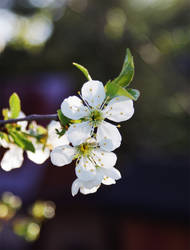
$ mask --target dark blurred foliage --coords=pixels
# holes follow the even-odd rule
[[[187,231],[183,232],[183,227],[170,224],[170,219],[174,224],[179,220],[187,226],[189,215],[189,193],[190,159],[189,155],[190,145],[190,14],[190,0],[98,0],[94,1],[86,0],[53,1],[49,0],[7,1],[2,2],[9,2],[9,8],[19,16],[29,18],[34,15],[39,15],[43,18],[47,18],[51,24],[52,33],[39,44],[32,44],[24,38],[9,41],[1,51],[0,58],[0,96],[4,101],[0,106],[2,108],[9,93],[19,87],[19,78],[21,81],[20,90],[23,108],[27,113],[38,113],[45,113],[54,112],[52,107],[58,108],[62,100],[61,94],[65,91],[63,98],[79,90],[85,80],[79,71],[72,66],[72,62],[77,62],[87,67],[92,77],[105,83],[119,74],[127,46],[131,51],[134,57],[135,67],[135,76],[131,86],[140,90],[141,96],[135,104],[135,114],[131,120],[121,124],[121,131],[123,138],[123,144],[117,152],[118,156],[117,166],[122,172],[123,178],[116,186],[103,188],[96,194],[85,197],[79,196],[73,200],[70,195],[70,189],[71,181],[74,177],[73,168],[62,169],[49,167],[40,186],[39,196],[48,199],[55,199],[57,206],[57,220],[51,222],[51,225],[42,232],[42,241],[36,244],[37,249],[46,246],[46,249],[66,249],[62,245],[62,236],[68,249],[88,249],[89,241],[96,249],[116,249],[120,249],[138,250],[143,249],[150,250],[154,249],[165,250],[187,250]],[[47,87],[57,84],[57,97],[53,106],[53,86],[51,91],[45,91],[47,78]],[[93,228],[92,234],[96,235],[96,244],[88,232],[89,227]],[[133,221],[127,219],[130,214],[137,215]],[[35,98],[35,103],[30,103],[31,97],[29,93]],[[145,241],[150,237],[152,241],[147,245]],[[59,91],[63,79],[63,92]],[[162,222],[154,224],[152,218]],[[75,205],[80,216],[76,216]],[[75,241],[71,244],[71,237],[75,237]],[[60,3],[54,6],[46,3]],[[76,233],[82,229],[81,235]],[[105,247],[104,242],[110,242]],[[86,234],[88,239],[85,244]],[[138,221],[138,215],[142,220]],[[137,236],[139,244],[135,240]]]

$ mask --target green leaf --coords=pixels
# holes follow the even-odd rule
[[[62,125],[65,126],[69,125],[69,124],[71,120],[72,119],[67,118],[69,117],[64,116],[60,108],[59,110],[57,110],[58,117]]]
[[[77,67],[81,72],[82,70],[82,72],[85,76],[87,79],[88,80],[92,80],[92,79],[87,69],[83,66],[79,64],[75,63],[72,64]]]
[[[5,141],[9,143],[9,139],[7,134],[3,132],[0,132],[0,138],[5,140]]]
[[[20,147],[25,150],[30,151],[34,153],[35,151],[35,149],[31,141],[28,140],[25,135],[20,132],[15,131],[11,131],[9,132],[15,143],[16,144]]]
[[[2,114],[4,118],[4,120],[8,120],[8,114],[9,110],[7,109],[2,109]]]
[[[135,101],[139,98],[140,94],[140,90],[139,92],[138,90],[129,88],[129,89],[126,90],[133,96],[133,97]]]
[[[11,114],[11,118],[15,118],[14,119],[18,117],[21,110],[20,98],[19,97],[16,93],[13,93],[10,98],[9,101],[10,108]]]
[[[125,96],[133,100],[135,100],[134,94],[133,96],[129,91],[122,87],[113,83],[114,82],[108,82],[105,86],[106,95],[108,98],[108,95],[110,99],[111,99],[117,96]]]
[[[133,57],[129,49],[127,49],[126,52],[126,54],[122,69],[120,75],[111,82],[115,84],[116,84],[122,87],[128,87],[131,82],[133,78],[134,74],[134,64]]]

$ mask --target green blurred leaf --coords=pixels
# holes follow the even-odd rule
[[[20,98],[19,97],[16,93],[13,93],[10,98],[9,101],[10,108],[11,114],[11,118],[15,118],[14,119],[18,117],[21,110]]]
[[[87,79],[88,80],[92,80],[92,79],[87,69],[83,66],[79,64],[75,63],[72,64],[77,67],[81,72],[82,70],[82,72],[85,76]]]
[[[4,120],[8,120],[8,114],[9,110],[7,109],[2,109],[2,114],[4,118]]]
[[[25,135],[20,132],[16,131],[11,131],[9,132],[15,143],[20,147],[25,150],[30,151],[34,153],[35,151],[35,149],[31,141],[28,140]]]
[[[105,86],[106,96],[109,96],[111,99],[117,96],[125,96],[133,100],[135,100],[135,96],[133,95],[124,88],[112,82],[108,82]]]
[[[139,92],[138,90],[129,88],[128,90],[127,88],[128,93],[130,93],[131,97],[132,95],[135,101],[139,98],[140,94],[140,90]]]
[[[129,49],[127,49],[126,52],[126,54],[122,69],[120,75],[111,82],[122,87],[128,87],[131,82],[133,78],[134,74],[134,66],[133,57]]]
[[[7,134],[3,132],[0,132],[0,138],[6,140],[4,141],[9,142],[9,138]]]

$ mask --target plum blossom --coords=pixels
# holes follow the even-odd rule
[[[61,131],[61,126],[60,122],[56,121],[54,121],[54,120],[50,122],[48,126],[48,134],[47,145],[50,146],[51,149],[53,149],[58,146],[64,145],[68,145],[69,143],[69,141],[67,137],[67,133],[66,133],[62,136],[60,137],[56,132],[56,130]]]
[[[45,148],[44,145],[44,144],[36,142],[36,141],[33,137],[31,140],[34,146],[35,150],[35,152],[34,153],[30,151],[26,151],[29,159],[37,164],[41,164],[43,163],[49,158],[50,154],[50,150],[51,150],[56,147],[62,145],[68,145],[69,143],[66,134],[59,138],[59,136],[56,132],[56,129],[61,130],[61,126],[59,122],[57,121],[51,121],[48,126],[48,137]],[[37,130],[37,125],[34,121],[33,123],[33,129],[34,131]]]
[[[116,179],[117,180],[121,178],[120,172],[113,166],[116,164],[117,156],[112,152],[108,152],[101,148],[95,139],[90,138],[80,145],[76,146],[65,145],[56,147],[50,154],[51,161],[54,165],[58,166],[62,166],[66,165],[70,163],[76,159],[76,164],[75,171],[77,178],[73,183],[72,188],[72,195],[75,196],[80,188],[81,193],[85,194],[95,192],[101,184],[101,183],[106,184],[114,184]]]
[[[3,170],[8,171],[12,170],[12,169],[21,167],[22,164],[24,159],[23,154],[23,149],[12,143],[8,143],[5,139],[1,139],[0,142],[1,146],[8,149],[5,153],[1,161],[1,166]],[[21,128],[21,131],[26,132],[27,122],[25,121],[21,122],[18,122],[18,126],[19,124]],[[25,114],[21,111],[18,117],[19,118],[21,118],[25,117]],[[9,115],[11,115],[10,113],[9,111]]]
[[[98,144],[104,145],[104,149],[108,151],[112,151],[119,147],[121,143],[121,136],[116,126],[112,124],[105,121],[105,118],[115,122],[120,122],[125,121],[131,118],[134,112],[133,101],[127,97],[123,96],[119,96],[114,98],[108,102],[103,84],[99,81],[91,80],[84,84],[81,90],[81,99],[76,96],[71,96],[67,98],[62,102],[61,106],[61,110],[64,115],[69,118],[73,120],[81,120],[81,122],[75,123],[70,126],[67,133],[68,134],[68,138],[74,147],[82,143],[88,138],[92,136],[95,128],[97,128],[96,137]]]

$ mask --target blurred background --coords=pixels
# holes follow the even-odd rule
[[[26,114],[40,114],[55,113],[64,98],[77,92],[85,81],[82,74],[72,66],[72,62],[77,62],[87,67],[92,77],[105,83],[110,79],[114,79],[120,72],[126,48],[130,48],[134,58],[136,75],[130,87],[140,90],[141,96],[135,104],[135,114],[132,119],[122,124],[121,130],[123,141],[121,148],[116,151],[118,156],[117,167],[122,173],[122,179],[112,186],[102,186],[97,193],[86,196],[79,194],[73,198],[70,191],[72,182],[75,178],[74,165],[61,168],[55,167],[48,161],[42,165],[36,165],[26,159],[23,166],[8,173],[0,169],[0,193],[11,191],[22,199],[23,208],[20,213],[24,213],[35,200],[44,199],[53,201],[56,205],[56,214],[53,219],[43,224],[40,236],[35,242],[29,242],[18,236],[14,236],[10,225],[6,225],[0,232],[0,249],[7,250],[15,249],[60,250],[190,250],[189,236],[190,194],[190,76],[190,0],[95,0],[0,0],[0,109],[8,106],[8,98],[15,90],[21,98],[23,110]],[[1,158],[5,151],[1,148]]]

